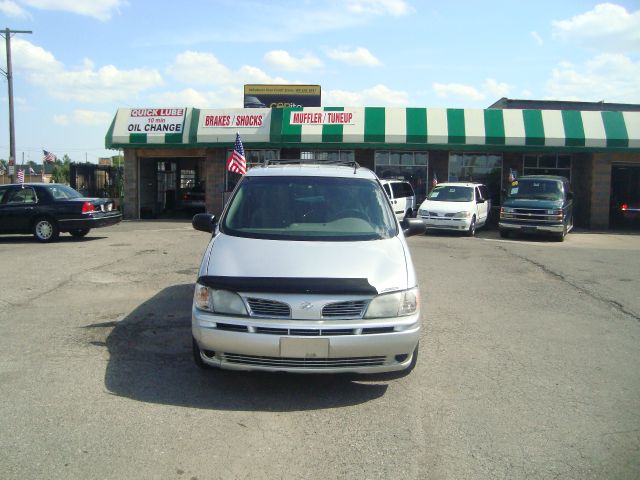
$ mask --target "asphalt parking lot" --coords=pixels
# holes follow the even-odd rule
[[[409,238],[424,300],[424,331],[417,368],[407,377],[396,379],[343,376],[302,376],[198,371],[190,358],[190,307],[193,284],[208,235],[192,230],[188,223],[143,221],[93,231],[82,241],[63,234],[59,243],[41,246],[28,237],[0,237],[0,386],[0,477],[10,479],[126,478],[183,479],[327,478],[524,479],[636,479],[640,471],[640,235],[632,233],[573,232],[562,244],[538,238],[500,239],[496,231],[479,231],[477,239],[440,233]]]

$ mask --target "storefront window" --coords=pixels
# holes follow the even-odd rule
[[[571,168],[571,155],[546,154],[542,155],[524,155],[524,175],[557,175],[565,177],[570,180]]]
[[[396,179],[405,180],[411,183],[416,194],[416,200],[419,204],[426,198],[427,190],[427,180],[428,154],[423,152],[375,151],[375,172],[378,177],[382,179]]]
[[[483,183],[487,186],[494,205],[500,205],[502,161],[502,155],[480,154],[468,154],[450,154],[449,159],[449,181],[463,181]]]
[[[326,161],[331,161],[354,162],[354,152],[351,150],[343,150],[329,151],[315,150],[313,151],[305,151],[301,152],[301,159],[309,160]]]
[[[196,170],[180,170],[180,188],[182,189],[189,188],[195,186],[196,182]]]

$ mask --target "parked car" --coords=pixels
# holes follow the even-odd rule
[[[195,215],[192,222],[195,229],[214,233],[199,268],[192,310],[193,357],[197,366],[233,369],[321,373],[340,372],[372,373],[394,371],[410,371],[416,363],[421,327],[420,298],[416,276],[405,236],[425,233],[422,221],[415,219],[396,220],[375,173],[359,166],[284,164],[272,163],[252,168],[241,180],[218,222],[214,216],[205,213]]]
[[[414,217],[416,210],[416,197],[413,188],[409,182],[400,180],[387,180],[385,179],[380,181],[391,202],[396,217],[400,220],[404,219],[406,217]]]
[[[630,221],[634,221],[640,219],[640,201],[633,202],[624,202],[620,205],[620,209],[621,215],[624,219]]]
[[[193,212],[198,211],[205,211],[205,190],[202,181],[191,188],[187,189],[182,193],[181,204],[182,208]]]
[[[38,242],[54,242],[61,232],[67,232],[76,237],[85,237],[91,229],[113,225],[121,221],[122,213],[114,208],[112,199],[86,198],[69,186],[60,184],[30,183],[21,184],[0,185],[0,234],[27,234],[32,233]]]
[[[450,182],[438,184],[429,194],[418,210],[419,217],[423,219],[428,229],[436,229],[460,231],[464,232],[469,236],[474,236],[477,228],[481,227],[486,224],[491,211],[491,201],[487,187],[483,184],[475,183]]]
[[[506,238],[512,233],[527,233],[551,235],[559,241],[563,241],[565,237],[573,228],[573,202],[574,196],[570,188],[569,182],[565,177],[548,175],[529,175],[521,177],[514,181],[506,192],[506,196],[500,211],[499,229],[501,237]]]

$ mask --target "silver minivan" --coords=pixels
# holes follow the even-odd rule
[[[198,366],[232,369],[324,373],[346,372],[369,373],[410,370],[415,366],[421,329],[420,291],[405,236],[425,233],[424,223],[417,219],[397,220],[374,172],[356,165],[307,164],[299,162],[293,164],[277,163],[253,168],[241,179],[218,221],[210,214],[199,214],[193,217],[193,228],[213,233],[201,263],[195,288],[192,312],[193,358]]]

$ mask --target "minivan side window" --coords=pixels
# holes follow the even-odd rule
[[[409,197],[414,195],[411,185],[405,182],[398,182],[396,183],[392,183],[391,185],[395,198],[404,198]]]
[[[389,185],[390,184],[384,184],[383,187],[388,197],[391,198],[391,191]]]

